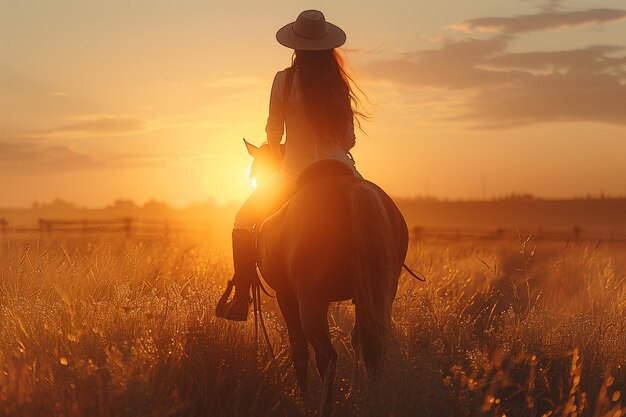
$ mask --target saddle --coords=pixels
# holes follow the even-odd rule
[[[303,189],[306,186],[320,179],[325,178],[339,176],[346,176],[353,177],[354,174],[351,168],[344,163],[336,160],[329,159],[317,161],[302,171],[296,182],[296,193]],[[266,220],[272,217],[288,206],[293,196],[292,196],[281,205],[269,213],[258,222],[259,226],[254,229],[258,232],[261,229]]]
[[[321,160],[314,163],[301,172],[297,180],[296,185],[297,189],[300,190],[307,185],[319,179],[324,178],[338,176],[354,176],[352,169],[345,164],[339,161],[331,159],[327,159],[325,160]]]

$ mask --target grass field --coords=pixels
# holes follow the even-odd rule
[[[243,324],[217,320],[213,315],[215,302],[231,272],[227,243],[216,245],[190,241],[138,241],[125,238],[12,240],[9,236],[0,249],[0,415],[39,416],[291,416],[314,415],[314,404],[303,404],[295,392],[295,378],[291,368],[285,325],[272,299],[264,298],[266,321],[276,360],[272,360],[263,341],[256,343],[253,320]],[[354,361],[349,341],[354,311],[350,303],[336,304],[328,316],[339,357],[333,416],[620,416],[626,414],[626,249],[622,246],[542,245],[535,248],[532,240],[505,244],[413,244],[407,262],[427,278],[426,284],[403,275],[394,307],[395,335],[388,350],[386,365],[378,381],[367,381],[361,367]],[[313,393],[319,391],[319,382],[311,367]]]

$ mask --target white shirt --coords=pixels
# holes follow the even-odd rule
[[[267,139],[268,143],[280,143],[286,126],[286,148],[281,170],[283,177],[291,181],[296,181],[300,173],[306,168],[317,161],[325,159],[332,159],[340,161],[352,168],[356,175],[358,175],[354,166],[354,162],[346,153],[355,145],[354,125],[352,119],[348,126],[345,143],[349,144],[347,150],[330,138],[319,137],[314,130],[305,109],[302,95],[299,86],[299,80],[298,71],[294,72],[287,98],[287,102],[285,106],[284,97],[285,82],[287,70],[277,72],[273,82],[270,99],[269,114],[266,127]]]

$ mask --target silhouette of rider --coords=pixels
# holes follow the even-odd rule
[[[266,182],[261,183],[242,205],[236,216],[232,233],[234,276],[231,282],[235,288],[234,298],[227,302],[224,309],[216,312],[218,316],[232,320],[243,321],[247,320],[250,288],[256,276],[255,241],[254,230],[259,221],[286,202],[296,191],[296,182],[300,174],[307,168],[321,160],[333,160],[344,164],[358,176],[353,159],[347,154],[355,144],[354,124],[355,116],[363,116],[356,108],[359,102],[351,87],[352,80],[344,70],[344,61],[336,49],[345,43],[346,35],[342,29],[326,21],[322,12],[315,10],[306,10],[299,15],[296,21],[282,27],[275,35],[279,43],[295,50],[291,66],[275,75],[271,91],[268,120],[266,126],[267,140],[274,161],[279,170]],[[286,129],[284,158],[281,152],[281,141]],[[228,289],[222,300],[230,294]]]

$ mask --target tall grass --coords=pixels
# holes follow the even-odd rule
[[[264,309],[276,360],[272,360],[264,343],[256,342],[252,320],[244,324],[217,320],[213,314],[214,304],[231,270],[227,248],[182,241],[138,241],[123,238],[107,240],[8,240],[0,250],[0,415],[43,416],[311,416],[312,404],[303,404],[297,396],[284,323],[273,300],[266,298]],[[394,307],[395,334],[379,380],[368,381],[349,344],[354,309],[349,302],[332,306],[330,314],[331,330],[339,355],[334,416],[620,416],[626,412],[623,394],[626,378],[626,252],[623,247],[556,245],[529,249],[532,241],[489,246],[419,244],[411,247],[408,263],[428,277],[425,284],[403,276]]]

